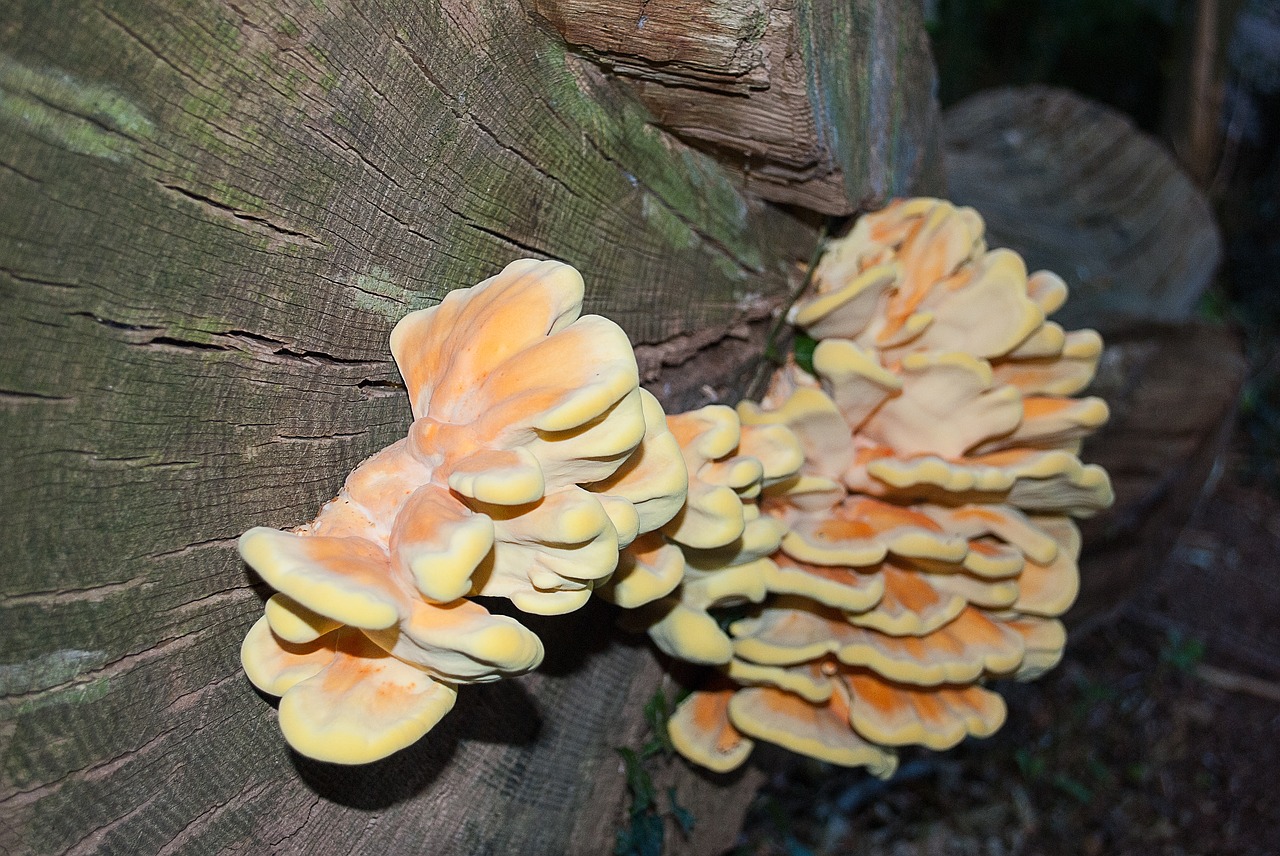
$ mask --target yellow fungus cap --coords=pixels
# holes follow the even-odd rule
[[[1057,617],[1078,593],[1079,532],[1069,518],[1095,513],[1113,501],[1107,474],[1078,458],[1082,439],[1107,421],[1107,406],[1099,398],[1070,398],[1089,384],[1103,349],[1093,331],[1068,332],[1046,318],[1066,300],[1066,284],[1050,272],[1029,274],[1015,252],[987,249],[979,214],[937,199],[909,199],[860,218],[847,236],[831,241],[813,273],[814,293],[798,301],[789,318],[817,341],[810,373],[791,359],[776,372],[761,402],[738,405],[744,425],[785,426],[798,438],[804,459],[796,474],[764,484],[755,508],[786,528],[764,577],[768,597],[722,634],[689,596],[671,601],[692,610],[720,657],[716,705],[706,705],[705,735],[714,735],[724,712],[736,732],[835,763],[867,766],[882,776],[893,769],[898,745],[946,749],[968,736],[991,735],[1007,716],[1004,702],[981,684],[992,677],[1033,678],[1059,661],[1065,636]],[[715,573],[715,553],[708,551],[689,564],[707,577]],[[694,762],[708,763],[705,747],[678,748]]]
[[[677,587],[683,578],[686,565],[684,555],[678,546],[669,542],[660,533],[647,533],[623,550],[616,571],[604,586],[596,588],[596,593],[623,608],[634,609],[664,597]]]
[[[363,462],[314,520],[291,533],[256,527],[240,538],[241,556],[278,592],[245,642],[244,668],[264,691],[282,694],[281,726],[291,745],[312,757],[345,763],[373,761],[418,738],[453,705],[453,684],[488,682],[534,669],[544,656],[539,638],[513,618],[492,615],[470,596],[505,597],[524,612],[548,615],[578,610],[616,570],[620,551],[669,522],[686,502],[687,470],[659,403],[639,387],[635,356],[623,330],[607,318],[580,315],[584,283],[576,270],[558,262],[520,260],[476,286],[451,292],[439,305],[402,318],[391,335],[392,352],[404,378],[415,419],[407,435]],[[658,545],[630,567],[646,571],[615,587],[633,603],[661,597],[678,584],[682,569],[678,551]]]
[[[848,700],[838,691],[825,703],[813,704],[796,695],[771,687],[746,687],[733,694],[728,706],[730,720],[737,729],[750,737],[775,743],[802,754],[842,766],[864,766],[874,775],[887,779],[896,768],[897,760],[894,752],[863,739],[848,724]]]
[[[736,769],[746,760],[755,745],[731,724],[728,717],[728,704],[734,693],[731,687],[705,689],[693,693],[680,704],[667,723],[667,730],[673,745],[683,756],[714,772],[725,773]]]

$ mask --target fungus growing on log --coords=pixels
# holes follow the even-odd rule
[[[816,293],[794,306],[790,319],[816,341],[810,371],[792,361],[777,371],[762,403],[744,402],[738,409],[744,427],[787,427],[803,449],[804,461],[795,474],[764,486],[759,501],[762,519],[779,521],[785,533],[772,557],[750,614],[729,622],[711,656],[687,656],[675,645],[658,644],[670,654],[719,667],[710,682],[683,702],[668,724],[673,743],[688,760],[721,772],[743,764],[755,739],[774,742],[806,755],[888,776],[896,767],[896,747],[914,744],[940,749],[998,730],[1006,714],[1002,699],[983,685],[993,678],[1032,679],[1057,663],[1066,639],[1059,617],[1078,592],[1079,533],[1072,519],[1106,508],[1113,499],[1106,472],[1079,460],[1080,440],[1107,420],[1107,407],[1099,398],[1070,398],[1089,384],[1102,348],[1093,331],[1067,333],[1046,318],[1066,300],[1066,284],[1047,271],[1028,275],[1020,257],[1007,250],[987,250],[977,212],[934,199],[910,199],[861,218],[847,236],[832,243],[814,271]]]
[[[537,637],[513,618],[493,615],[470,596],[503,596],[524,612],[551,615],[577,610],[616,571],[620,551],[664,525],[683,507],[686,489],[685,465],[656,399],[639,388],[636,362],[628,338],[613,321],[580,313],[584,285],[576,269],[554,262],[521,259],[473,288],[451,292],[439,305],[404,317],[391,334],[391,349],[407,386],[414,419],[407,436],[360,464],[313,521],[291,532],[255,527],[240,538],[241,556],[277,591],[242,645],[242,662],[251,681],[265,692],[281,696],[280,725],[291,746],[310,757],[342,763],[372,762],[419,739],[452,707],[457,684],[486,682],[529,671],[540,663],[544,651]]]
[[[996,731],[1006,717],[1002,699],[982,685],[991,678],[1032,679],[1057,663],[1066,637],[1059,617],[1078,591],[1079,533],[1071,519],[1104,509],[1113,499],[1106,473],[1079,460],[1080,440],[1108,418],[1101,399],[1069,397],[1089,383],[1101,349],[1096,333],[1067,333],[1045,317],[1064,302],[1067,287],[1052,273],[1028,274],[1016,253],[986,248],[978,214],[937,200],[910,199],[864,218],[823,257],[814,273],[817,293],[794,307],[791,320],[817,339],[809,368],[792,361],[777,371],[763,400],[669,415],[640,387],[634,354],[621,328],[598,316],[580,316],[583,280],[567,265],[526,259],[399,322],[390,339],[415,415],[408,436],[362,463],[312,522],[291,532],[256,527],[240,538],[241,555],[277,592],[241,648],[246,673],[258,688],[282,697],[279,722],[289,743],[306,755],[343,764],[373,761],[421,738],[453,705],[457,684],[491,681],[535,669],[544,654],[539,639],[513,618],[491,615],[473,596],[505,597],[522,611],[553,616],[580,608],[594,591],[629,611],[623,619],[674,658],[717,668],[713,679],[681,705],[668,723],[673,745],[690,760],[721,772],[742,764],[756,739],[771,741],[814,757],[890,775],[899,745],[941,748]]]

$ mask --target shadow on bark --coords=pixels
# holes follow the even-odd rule
[[[380,810],[412,798],[425,789],[448,767],[461,741],[524,746],[535,744],[542,727],[542,719],[529,693],[515,681],[465,687],[451,713],[422,740],[385,759],[368,764],[351,766],[317,761],[290,750],[291,759],[300,777],[313,791],[326,800],[349,807],[366,810]]]

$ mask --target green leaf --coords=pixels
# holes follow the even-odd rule
[[[797,364],[807,372],[811,374],[815,373],[813,361],[814,354],[818,341],[812,337],[798,332],[793,339],[793,350]]]
[[[630,826],[618,832],[615,844],[615,856],[661,856],[664,839],[664,826],[662,820],[655,814],[646,812],[632,816]]]
[[[693,814],[678,803],[676,789],[674,786],[669,788],[667,793],[670,805],[671,814],[680,828],[683,835],[687,838],[694,829],[695,821]]]
[[[628,748],[623,747],[616,750],[624,762],[627,785],[632,797],[631,813],[633,817],[645,812],[654,804],[655,796],[655,789],[649,774],[644,768],[636,752]]]
[[[1089,804],[1093,798],[1092,790],[1077,780],[1063,773],[1058,773],[1053,780],[1053,785],[1082,804]]]
[[[661,856],[664,842],[664,825],[662,820],[657,814],[648,813],[640,815],[634,815],[632,821],[632,833],[635,856]]]
[[[1186,636],[1178,630],[1174,629],[1168,632],[1165,643],[1160,652],[1160,660],[1165,663],[1184,673],[1191,673],[1203,661],[1206,651],[1205,643],[1200,639],[1194,637]]]
[[[667,722],[671,714],[671,709],[667,699],[662,690],[657,690],[644,708],[644,714],[657,746],[654,751],[649,751],[649,746],[654,746],[653,742],[646,747],[646,757],[655,753],[659,749],[668,752],[674,751],[668,732]]]
[[[1044,758],[1033,754],[1025,748],[1018,748],[1013,755],[1024,780],[1029,783],[1039,778],[1044,774],[1046,767]]]

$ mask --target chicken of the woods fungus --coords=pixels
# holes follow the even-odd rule
[[[983,684],[994,678],[1032,679],[1057,664],[1066,638],[1060,617],[1078,593],[1079,518],[1113,501],[1106,473],[1079,460],[1080,440],[1108,418],[1101,399],[1075,396],[1091,381],[1102,347],[1094,331],[1067,332],[1047,318],[1067,297],[1063,281],[1047,271],[1028,275],[1019,255],[986,247],[979,215],[939,200],[910,198],[861,218],[847,236],[832,243],[814,271],[815,294],[796,304],[789,318],[815,346],[803,365],[794,358],[776,372],[763,400],[670,415],[639,386],[634,352],[620,327],[599,316],[581,316],[582,278],[568,265],[526,259],[399,322],[390,339],[415,417],[407,436],[360,464],[314,521],[289,532],[255,527],[239,540],[242,557],[277,591],[241,646],[245,671],[259,689],[282,697],[278,718],[287,741],[303,755],[343,764],[375,761],[422,738],[453,705],[458,684],[486,682],[532,670],[543,658],[542,642],[515,619],[492,614],[472,596],[503,597],[525,612],[552,616],[577,610],[594,593],[624,608],[623,624],[644,631],[669,656],[708,667],[710,677],[680,705],[667,724],[673,745],[689,760],[717,771],[734,770],[761,739],[831,762],[891,775],[900,745],[943,748],[996,731],[1006,717],[1003,700]]]
[[[687,483],[684,459],[657,400],[639,387],[635,356],[623,330],[604,317],[580,315],[584,284],[576,269],[553,261],[520,260],[475,287],[452,292],[437,306],[405,316],[391,334],[391,350],[406,384],[414,417],[408,435],[360,464],[313,521],[290,532],[260,527],[247,531],[238,542],[243,559],[276,591],[241,646],[242,664],[254,686],[281,698],[278,721],[287,741],[301,754],[325,761],[351,764],[375,761],[420,739],[452,708],[458,684],[487,682],[530,671],[540,663],[544,650],[537,636],[511,617],[494,615],[470,596],[505,597],[523,612],[551,615],[575,611],[616,572],[620,551],[636,544],[630,569],[650,559],[650,534],[669,524],[684,505]]]
[[[1063,280],[1047,271],[1029,274],[1017,253],[986,247],[978,214],[935,199],[909,199],[861,218],[846,237],[832,242],[814,271],[815,293],[794,306],[789,320],[816,342],[810,366],[791,362],[777,371],[762,402],[740,404],[736,419],[722,407],[668,418],[690,470],[689,504],[659,534],[681,551],[687,568],[683,582],[633,615],[662,650],[680,659],[716,666],[709,679],[680,705],[668,724],[672,743],[689,760],[717,771],[731,771],[747,758],[755,740],[771,741],[808,756],[889,776],[897,765],[896,748],[912,744],[943,750],[970,736],[989,736],[1004,722],[1006,706],[984,683],[997,678],[1032,679],[1058,663],[1066,638],[1060,617],[1078,593],[1079,532],[1072,520],[1109,506],[1113,496],[1105,471],[1079,461],[1080,439],[1107,420],[1106,404],[1094,397],[1073,398],[1091,381],[1102,346],[1094,331],[1067,332],[1047,318],[1067,297]],[[780,432],[757,442],[756,431],[784,428],[802,452],[794,463]],[[737,603],[737,614],[710,612]]]

